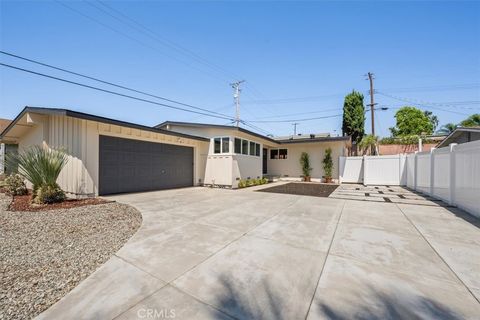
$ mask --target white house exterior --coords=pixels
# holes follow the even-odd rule
[[[313,180],[319,181],[323,175],[321,162],[326,148],[331,147],[334,161],[334,178],[338,179],[338,157],[345,154],[345,149],[350,141],[350,137],[311,137],[276,140],[239,127],[178,122],[166,122],[154,127],[144,126],[63,109],[26,107],[0,135],[1,142],[18,144],[19,150],[35,145],[63,149],[69,154],[69,161],[59,177],[59,185],[72,197],[92,196],[125,192],[135,192],[201,185],[213,185],[236,188],[240,179],[254,179],[267,175],[295,179],[299,179],[301,175],[299,160],[301,152],[308,152],[311,158]]]

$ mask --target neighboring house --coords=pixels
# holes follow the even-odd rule
[[[480,127],[458,127],[436,146],[436,148],[440,148],[445,147],[453,143],[461,144],[473,141],[480,140]]]
[[[3,143],[0,143],[0,174],[3,174],[5,171],[5,158],[7,146]],[[0,118],[0,132],[2,132],[11,122],[11,120],[5,119]]]
[[[345,154],[345,150],[350,142],[350,137],[310,136],[292,139],[276,139],[258,134],[243,128],[228,126],[178,122],[166,122],[154,127],[145,126],[63,109],[26,107],[0,135],[1,142],[18,144],[20,149],[34,145],[42,145],[54,148],[62,148],[69,154],[69,160],[58,180],[61,187],[71,196],[89,196],[128,192],[137,192],[200,185],[215,185],[236,188],[240,179],[256,178],[265,175],[300,178],[301,174],[299,160],[301,152],[305,151],[310,154],[313,169],[312,178],[320,180],[323,174],[321,161],[326,148],[331,147],[334,160],[334,178],[338,178],[338,157]]]

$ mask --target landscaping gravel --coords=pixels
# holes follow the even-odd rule
[[[28,319],[36,316],[60,299],[111,257],[134,234],[141,224],[141,214],[134,208],[116,202],[65,209],[34,212],[18,212],[6,211],[12,198],[0,193],[0,319]]]

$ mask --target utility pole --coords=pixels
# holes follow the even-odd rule
[[[371,128],[372,136],[375,136],[375,125],[374,110],[375,110],[374,106],[376,105],[374,102],[374,91],[373,84],[374,74],[370,72],[368,72],[368,77],[370,84],[370,104],[369,104],[371,112]]]
[[[240,91],[241,93],[240,84],[244,82],[245,82],[245,80],[241,80],[230,84],[234,90],[234,95],[233,95],[235,103],[236,110],[235,121],[237,127],[239,127],[240,119]]]
[[[371,133],[374,138],[375,136],[375,119],[374,114],[376,102],[375,104],[374,99],[374,89],[373,84],[374,74],[370,72],[367,73],[370,84],[370,104],[369,104],[371,112]],[[376,147],[372,146],[371,154],[374,155],[376,154]]]
[[[296,131],[297,128],[297,125],[299,125],[299,123],[294,123],[292,124],[294,127],[294,136],[296,136],[297,129]]]

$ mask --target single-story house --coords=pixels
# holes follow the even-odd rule
[[[265,175],[299,179],[302,175],[299,160],[301,152],[309,152],[313,169],[312,180],[319,180],[323,177],[322,160],[327,148],[331,148],[334,161],[333,177],[338,179],[338,159],[345,154],[350,142],[350,137],[331,137],[327,135],[318,136],[312,135],[278,139],[258,134],[240,127],[232,126],[167,121],[154,127],[140,125],[65,109],[49,108],[25,107],[0,135],[1,142],[18,144],[19,150],[34,145],[65,149],[69,156],[69,160],[58,180],[59,185],[72,197],[92,196],[128,192],[137,192],[200,185],[212,185],[236,188],[240,179],[259,178]]]
[[[460,144],[478,140],[480,140],[480,127],[458,127],[452,132],[442,141],[435,147],[438,148],[446,147],[451,144],[454,143]]]

